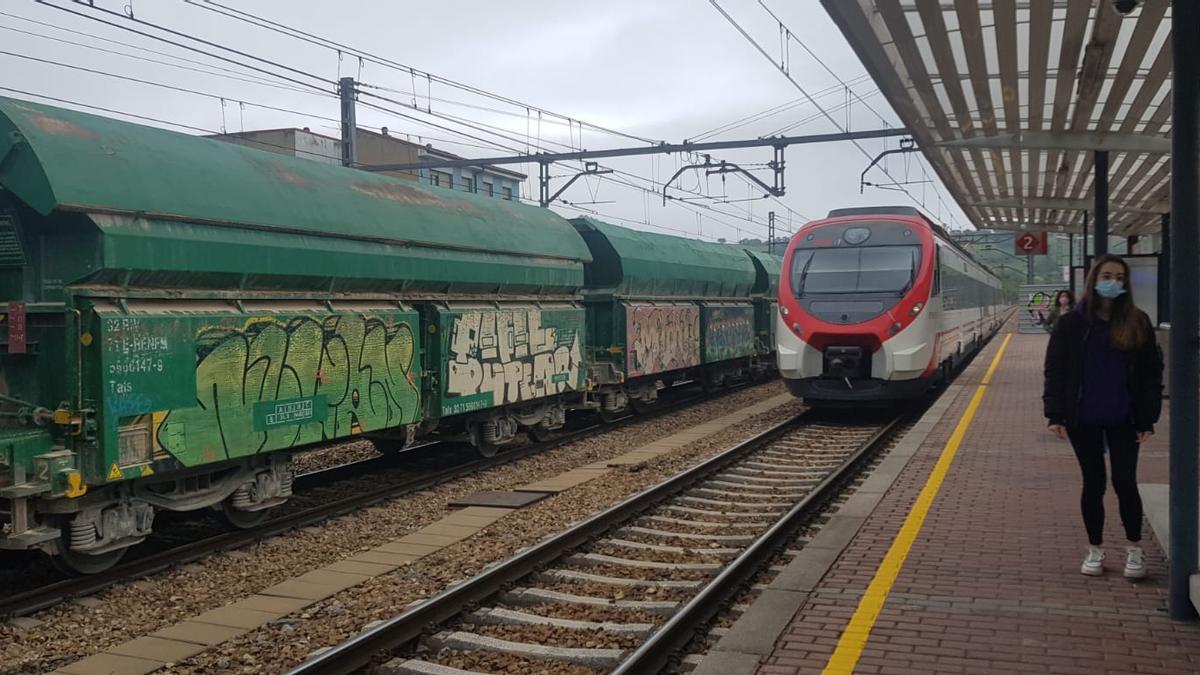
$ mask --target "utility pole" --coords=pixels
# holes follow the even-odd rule
[[[356,83],[353,77],[344,77],[339,80],[339,85],[341,128],[341,166],[351,167],[357,165],[357,129],[355,103]]]
[[[775,226],[776,218],[776,214],[773,210],[768,213],[768,229],[767,252],[769,254],[773,254],[774,244],[776,233]]]

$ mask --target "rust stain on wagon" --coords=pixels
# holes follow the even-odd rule
[[[442,199],[430,192],[421,188],[401,183],[381,182],[356,182],[351,185],[353,190],[361,194],[378,199],[382,199],[413,206],[432,206],[450,210],[476,214],[481,212],[475,205],[465,200],[454,200],[450,201]]]
[[[306,178],[295,173],[283,166],[278,164],[272,166],[272,172],[275,177],[287,183],[301,187],[306,187],[311,185],[311,181]]]
[[[95,140],[99,138],[97,134],[89,130],[84,129],[64,120],[49,116],[39,111],[29,111],[29,119],[33,124],[46,133],[54,135],[68,135],[75,136],[89,140]]]

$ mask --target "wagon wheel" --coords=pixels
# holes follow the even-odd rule
[[[499,454],[501,447],[496,444],[487,442],[480,439],[476,439],[473,444],[480,455],[485,458],[492,458]]]
[[[645,402],[639,399],[630,399],[630,406],[634,412],[640,415],[645,414],[655,408],[657,404],[657,401],[651,402]]]
[[[127,548],[122,548],[98,554],[88,554],[65,548],[57,554],[51,557],[52,564],[65,573],[75,575],[92,575],[106,571],[116,565],[126,553]]]
[[[615,411],[608,411],[598,410],[597,414],[603,423],[610,424],[628,415],[629,411],[626,407]]]
[[[222,517],[226,522],[235,528],[240,529],[252,529],[261,525],[268,520],[273,509],[269,508],[254,511],[250,511],[233,508],[228,501],[222,503],[221,508]]]
[[[539,425],[539,426],[529,427],[528,432],[529,436],[535,441],[541,443],[546,443],[556,439],[559,435],[559,429],[550,429]]]

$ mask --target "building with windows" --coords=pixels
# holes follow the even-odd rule
[[[520,199],[520,187],[527,175],[499,167],[481,165],[477,166],[386,173],[390,175],[441,187],[511,200]],[[340,164],[341,152],[341,139],[313,132],[309,129],[284,128],[250,131],[217,135],[213,138],[277,153],[334,165]],[[390,135],[386,127],[379,132],[361,128],[357,130],[357,143],[358,161],[360,165],[411,164],[426,160],[451,160],[464,159],[458,155]]]

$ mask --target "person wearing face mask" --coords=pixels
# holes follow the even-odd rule
[[[1136,476],[1139,445],[1150,437],[1161,413],[1163,361],[1148,316],[1135,306],[1129,287],[1129,266],[1118,256],[1106,255],[1096,260],[1087,277],[1082,301],[1074,311],[1064,313],[1053,327],[1044,362],[1044,413],[1052,433],[1070,441],[1081,468],[1083,480],[1081,508],[1089,545],[1080,573],[1096,577],[1103,573],[1104,553],[1101,547],[1104,518],[1103,497],[1107,484],[1104,454],[1107,446],[1114,488],[1127,541],[1124,576],[1136,580],[1147,575],[1141,547],[1142,507]]]
[[[1058,319],[1063,315],[1071,311],[1075,305],[1075,299],[1073,293],[1069,290],[1060,290],[1056,295],[1051,311],[1045,321],[1044,326],[1047,332],[1051,332]]]

